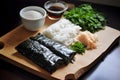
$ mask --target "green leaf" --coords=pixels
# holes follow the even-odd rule
[[[73,43],[70,47],[70,48],[80,54],[86,53],[85,52],[85,46],[80,42],[77,42]]]
[[[104,27],[106,24],[106,20],[103,14],[99,12],[94,10],[90,4],[83,4],[78,7],[76,7],[72,9],[71,10],[64,13],[64,17],[67,19],[68,19],[73,23],[80,26],[81,28],[82,26],[82,30],[87,30],[93,33],[101,29],[104,29]]]

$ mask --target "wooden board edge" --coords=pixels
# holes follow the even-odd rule
[[[95,62],[93,62],[87,66],[83,68],[78,70],[75,74],[73,80],[76,79],[77,79],[83,75],[93,67],[101,62],[108,54],[112,49],[113,51],[113,49],[116,45],[119,45],[120,41],[120,37],[119,35],[109,47],[106,51],[105,51],[95,60],[93,61]],[[71,74],[73,76],[71,73],[69,76],[68,74],[66,78],[68,78]],[[118,43],[119,44],[117,44],[117,43]]]
[[[47,80],[49,79],[50,80],[59,80],[59,79],[49,76],[51,75],[46,75],[36,71],[36,70],[31,69],[31,68],[20,64],[13,60],[8,58],[5,56],[1,54],[0,55],[0,59],[1,59],[11,64],[17,66],[15,67],[19,67],[19,68],[31,73],[39,77],[43,78]]]

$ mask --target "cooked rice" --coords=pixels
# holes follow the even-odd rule
[[[59,21],[51,25],[46,29],[43,31],[43,34],[52,39],[66,45],[66,46],[70,45],[73,41],[74,38],[78,35],[81,28],[81,27],[74,24],[69,21],[70,20],[64,19],[60,19]]]

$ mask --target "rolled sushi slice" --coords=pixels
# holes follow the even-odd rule
[[[39,42],[31,40],[32,39],[29,39],[25,41],[18,45],[16,48],[18,51],[19,52],[23,55],[30,59],[31,60],[44,69],[51,73],[53,73],[55,70],[56,72],[56,70],[59,66],[64,64],[63,59],[60,57],[52,53],[54,52],[51,51],[47,48],[39,43]]]
[[[70,62],[73,62],[75,54],[76,54],[76,52],[70,49],[66,46],[51,39],[47,37],[40,33],[37,33],[39,34],[34,37],[31,37],[30,39],[38,41],[41,45],[42,44],[48,48],[57,55],[63,58],[64,59],[64,63],[67,64]]]

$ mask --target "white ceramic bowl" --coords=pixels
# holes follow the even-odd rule
[[[46,12],[42,7],[34,6],[30,6],[26,7],[20,10],[20,16],[23,24],[25,28],[31,31],[38,31],[43,24],[44,26],[46,16]]]

